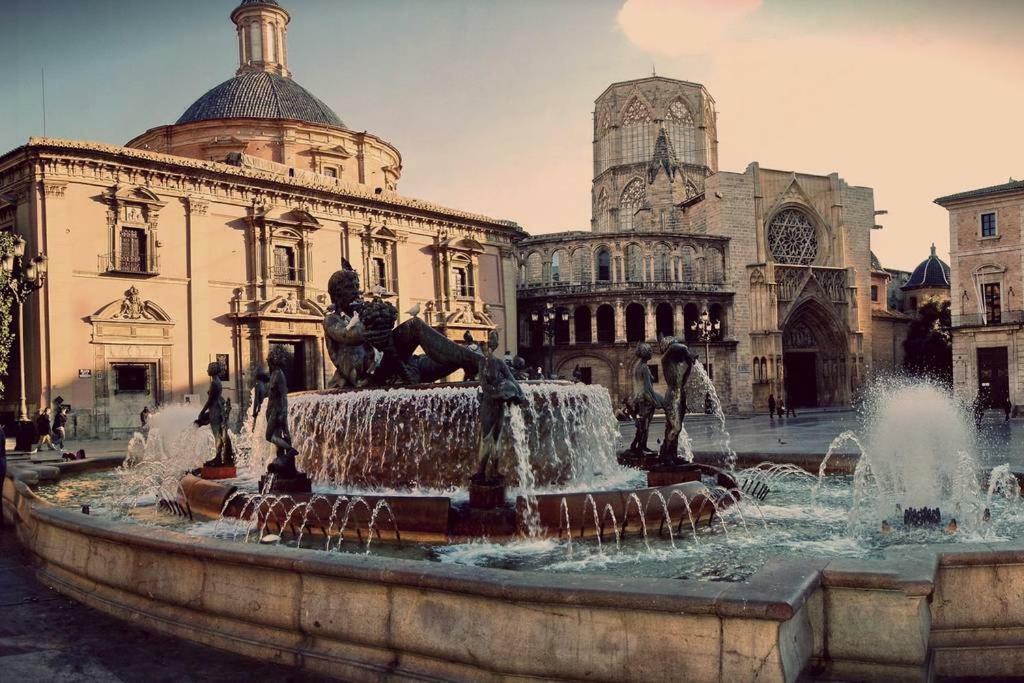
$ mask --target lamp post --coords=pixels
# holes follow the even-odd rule
[[[28,430],[24,429],[24,423],[28,422],[28,412],[26,398],[24,338],[24,303],[29,295],[43,287],[47,273],[47,257],[41,253],[32,258],[25,257],[26,241],[20,236],[15,236],[10,252],[0,256],[0,265],[6,277],[6,285],[18,309],[18,328],[19,376],[20,385],[18,422],[22,423],[18,431],[18,450],[26,450],[23,436]]]
[[[548,301],[542,311],[534,310],[531,313],[531,319],[534,323],[539,322],[543,322],[543,329],[548,348],[548,361],[547,376],[550,378],[553,374],[553,361],[555,330],[555,326],[558,321],[568,322],[569,318],[568,312],[564,309],[560,310],[555,309],[553,303]]]
[[[706,366],[710,366],[709,347],[709,343],[712,337],[717,335],[721,328],[721,322],[717,320],[712,320],[706,307],[701,313],[696,321],[690,324],[690,329],[698,333],[698,340],[705,344],[706,358],[705,362]]]

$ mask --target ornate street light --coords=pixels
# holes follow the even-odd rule
[[[46,281],[47,269],[47,260],[45,255],[41,253],[30,259],[25,257],[26,241],[20,236],[15,236],[10,253],[0,255],[0,266],[5,274],[7,287],[17,305],[18,313],[18,332],[20,387],[18,422],[23,423],[28,422],[28,413],[26,399],[24,333],[24,303],[30,294],[42,288]],[[21,433],[25,431],[22,427],[19,431],[19,449],[23,449]]]
[[[713,337],[717,337],[721,327],[721,322],[718,320],[712,320],[706,307],[699,316],[697,320],[690,325],[690,329],[698,333],[698,340],[705,343],[706,356],[705,365],[710,367],[709,348],[709,342]]]
[[[552,302],[548,301],[543,310],[533,310],[531,313],[531,319],[534,323],[543,322],[544,335],[546,339],[548,348],[548,363],[547,376],[550,378],[553,374],[553,361],[555,330],[555,326],[558,321],[568,322],[569,318],[568,312],[564,309],[556,310]]]

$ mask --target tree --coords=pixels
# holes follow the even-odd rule
[[[904,360],[904,370],[909,375],[917,377],[926,377],[952,387],[952,348],[950,302],[931,298],[918,308],[918,317],[911,323],[907,337],[903,343],[905,355]]]
[[[5,395],[6,386],[4,382],[8,375],[11,348],[14,338],[14,331],[12,327],[12,314],[14,306],[14,297],[8,286],[6,273],[0,268],[0,399]],[[13,234],[8,231],[0,231],[0,254],[10,253],[13,241]]]

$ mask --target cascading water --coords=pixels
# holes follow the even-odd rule
[[[735,469],[737,456],[731,445],[731,436],[727,430],[725,417],[721,402],[713,382],[699,359],[693,365],[692,374],[696,375],[699,385],[711,398],[713,413],[719,424],[719,433],[716,443],[724,457],[726,467],[731,470]],[[692,461],[693,457],[692,450],[692,445],[687,435],[685,439],[688,450],[688,460]],[[684,441],[681,437],[680,441],[681,449]]]

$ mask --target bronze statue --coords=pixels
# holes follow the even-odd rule
[[[479,467],[474,479],[478,483],[487,483],[501,481],[501,476],[497,469],[500,453],[499,449],[506,421],[506,408],[509,404],[526,405],[526,399],[519,385],[508,366],[502,359],[495,356],[494,351],[498,345],[498,335],[496,331],[491,331],[479,364],[478,379],[480,384],[479,411],[481,426],[479,452]]]
[[[263,369],[258,369],[255,374],[255,378],[252,414],[254,420],[257,418],[261,410],[263,401],[267,398],[268,384],[270,377]]]
[[[209,425],[214,438],[215,446],[214,457],[207,461],[203,466],[212,467],[230,466],[234,462],[228,460],[226,450],[228,410],[223,395],[223,390],[221,379],[223,372],[223,366],[215,360],[208,365],[208,372],[211,382],[207,400],[194,423],[200,426]]]
[[[642,342],[637,344],[635,351],[637,359],[632,372],[632,392],[627,398],[627,408],[634,420],[635,428],[635,435],[628,451],[636,455],[654,454],[647,446],[650,424],[656,410],[663,407],[664,399],[656,393],[653,387],[653,379],[648,364],[654,353],[649,345]]]
[[[268,355],[268,364],[271,372],[267,403],[267,425],[265,439],[277,447],[277,455],[268,467],[268,472],[287,479],[302,477],[295,467],[295,456],[299,453],[292,445],[288,424],[288,391],[285,370],[290,365],[291,359],[287,350],[281,346],[273,346]]]
[[[415,316],[396,326],[397,310],[379,297],[367,302],[362,299],[358,275],[350,266],[331,275],[327,288],[334,308],[325,318],[324,324],[329,354],[337,369],[331,386],[354,386],[421,383],[434,382],[462,368],[470,379],[477,373],[481,355],[450,340]],[[413,355],[417,348],[423,349],[424,355]]]
[[[687,408],[686,399],[686,385],[696,359],[687,346],[670,337],[665,337],[660,340],[660,347],[662,354],[662,370],[668,389],[663,402],[666,418],[665,433],[659,456],[662,461],[670,462],[676,459],[679,441]]]

